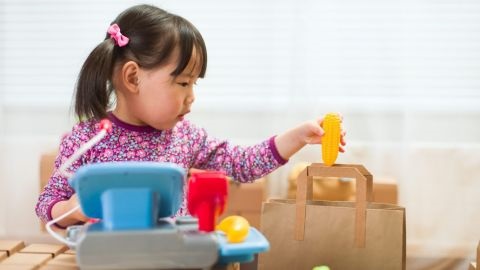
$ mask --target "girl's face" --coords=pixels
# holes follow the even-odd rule
[[[172,71],[176,68],[176,63],[171,63],[165,66],[151,70],[140,69],[138,76],[138,92],[129,103],[129,111],[133,112],[133,116],[137,119],[139,124],[148,125],[160,130],[171,129],[189,113],[194,100],[193,85],[197,82],[199,71],[195,70],[195,61],[195,57],[192,55],[192,59],[182,74],[176,77],[171,75]]]

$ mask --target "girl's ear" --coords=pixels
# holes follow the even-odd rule
[[[139,91],[138,86],[140,68],[138,64],[136,62],[132,61],[127,61],[123,66],[121,72],[121,78],[122,82],[127,90],[132,93],[136,93]]]

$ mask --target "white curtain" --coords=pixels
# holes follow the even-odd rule
[[[193,1],[151,1],[157,5],[187,18],[202,32],[208,48],[209,62],[206,79],[199,82],[192,119],[218,137],[228,137],[239,143],[253,143],[292,126],[301,121],[320,116],[329,111],[340,111],[344,116],[349,149],[338,161],[364,164],[378,177],[396,178],[399,186],[400,204],[407,207],[407,240],[410,251],[432,256],[445,256],[457,253],[462,256],[472,256],[480,236],[480,195],[480,2],[475,0],[339,1],[294,0],[274,1]],[[138,1],[61,1],[1,0],[0,5],[0,71],[1,169],[0,211],[6,215],[0,218],[0,232],[19,234],[32,232],[33,208],[38,191],[36,171],[40,152],[54,148],[61,133],[70,127],[73,119],[67,114],[77,73],[90,50],[104,38],[107,27],[117,14]],[[270,176],[271,195],[280,196],[285,195],[287,170],[297,161],[320,162],[320,147],[307,147],[292,158],[290,163]],[[23,198],[14,197],[7,190],[22,191]],[[14,217],[25,222],[19,226]],[[14,201],[20,209],[9,205]]]

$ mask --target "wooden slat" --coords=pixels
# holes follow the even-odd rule
[[[43,270],[49,270],[47,269],[54,270],[58,269],[71,270],[75,270],[79,269],[76,262],[76,257],[75,255],[67,254],[60,254],[53,259],[49,261],[45,267],[41,268]]]
[[[27,269],[36,269],[41,266],[45,264],[52,258],[50,254],[43,254],[23,253],[16,253],[1,262],[0,265],[5,268],[5,266],[23,266]]]
[[[23,241],[15,240],[0,240],[0,251],[6,251],[9,256],[17,252],[23,248],[25,247],[25,245]]]
[[[68,250],[68,247],[64,245],[60,245],[40,244],[31,244],[19,251],[21,253],[30,253],[47,254],[51,254],[52,258]]]
[[[68,254],[75,255],[76,254],[75,250],[68,249],[68,250],[63,253]]]
[[[7,252],[5,251],[0,251],[0,262],[7,258],[8,256]]]

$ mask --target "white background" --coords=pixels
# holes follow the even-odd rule
[[[391,0],[333,1],[298,0],[272,1],[184,1],[154,1],[150,2],[187,18],[201,31],[207,44],[209,60],[206,78],[198,83],[191,119],[217,137],[228,138],[238,144],[252,144],[292,127],[302,121],[319,117],[332,110],[343,113],[348,145],[347,151],[337,162],[364,164],[376,177],[397,179],[399,187],[400,203],[407,208],[407,241],[410,250],[432,256],[473,256],[480,234],[480,3],[474,0],[419,0],[395,1]],[[38,194],[39,154],[56,149],[61,134],[69,130],[74,120],[70,110],[71,98],[77,74],[86,56],[104,38],[106,29],[117,14],[138,1],[64,1],[0,0],[0,235],[40,235],[34,208]],[[285,196],[288,170],[298,161],[321,162],[320,146],[306,146],[288,164],[268,177],[271,196]]]

